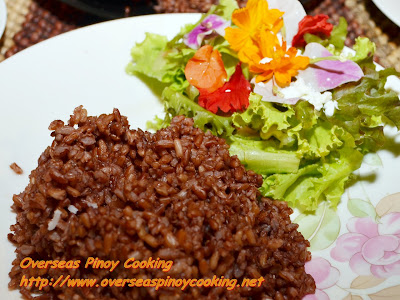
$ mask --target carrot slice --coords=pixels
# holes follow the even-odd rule
[[[221,56],[218,50],[213,50],[213,47],[209,45],[205,45],[198,50],[195,54],[188,62],[185,69],[185,75],[190,84],[200,89],[203,89],[210,93],[213,92],[224,85],[227,75]]]

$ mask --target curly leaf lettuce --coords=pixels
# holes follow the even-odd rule
[[[376,45],[367,38],[365,37],[357,37],[355,41],[355,45],[353,46],[353,50],[357,53],[350,59],[359,64],[361,63],[367,59],[371,60],[371,63],[374,54],[376,50]]]
[[[262,186],[261,191],[265,196],[287,201],[290,206],[299,208],[304,211],[315,211],[321,202],[327,200],[334,209],[339,202],[341,197],[344,192],[345,184],[349,179],[353,171],[357,170],[361,165],[363,155],[354,148],[354,140],[351,135],[341,129],[337,128],[336,131],[344,145],[328,156],[323,160],[319,160],[314,163],[301,167],[297,173],[283,174],[276,174],[266,177]]]
[[[238,7],[234,0],[221,0],[219,5],[215,6],[196,23],[184,26],[176,37],[169,41],[166,37],[154,34],[147,34],[145,40],[132,48],[132,61],[127,67],[127,72],[140,77],[148,83],[163,89],[162,96],[166,114],[164,118],[156,118],[154,122],[148,122],[148,128],[156,129],[167,126],[175,115],[183,115],[193,118],[195,126],[225,139],[230,146],[230,154],[238,156],[245,166],[263,175],[264,181],[260,190],[264,196],[287,201],[290,206],[299,208],[304,212],[315,212],[323,201],[325,208],[335,209],[353,172],[359,168],[364,154],[379,149],[384,143],[383,126],[387,124],[394,125],[400,129],[400,102],[396,93],[384,89],[388,75],[400,75],[392,69],[377,72],[373,63],[374,44],[365,38],[358,38],[354,47],[355,54],[344,51],[344,43],[347,33],[347,22],[342,18],[326,41],[312,35],[306,35],[307,42],[318,42],[340,58],[346,55],[348,59],[359,66],[365,76],[355,82],[342,84],[332,91],[332,100],[337,102],[338,108],[330,118],[322,111],[317,111],[311,103],[302,100],[288,104],[264,102],[259,95],[252,93],[249,99],[250,105],[246,111],[228,116],[216,115],[198,105],[197,100],[200,92],[186,81],[184,72],[187,62],[196,52],[184,44],[184,37],[208,15],[215,14],[229,20],[233,10]],[[221,53],[228,76],[232,75],[238,62],[237,54],[231,50],[227,41],[221,36],[211,35],[203,42],[211,45]],[[247,79],[250,79],[248,67],[242,63],[242,69]],[[314,80],[308,80],[309,85]]]
[[[393,91],[389,91],[384,88],[388,76],[393,75],[399,76],[400,74],[393,69],[387,69],[380,71],[368,69],[368,73],[357,83],[344,84],[333,91],[333,99],[338,102],[338,109],[333,117],[327,117],[328,121],[343,128],[352,135],[358,148],[364,153],[378,150],[384,144],[385,140],[383,133],[383,125],[388,124],[394,125],[400,130],[400,102],[397,93]]]
[[[146,33],[146,38],[142,43],[138,43],[132,48],[131,53],[132,60],[125,69],[127,73],[133,75],[143,75],[140,77],[146,81],[146,77],[157,79],[161,83],[166,84],[175,91],[184,92],[189,86],[184,73],[185,67],[189,59],[192,58],[196,51],[186,46],[183,41],[184,36],[192,30],[205,18],[211,14],[215,14],[229,20],[234,9],[238,8],[236,1],[232,0],[222,0],[218,6],[213,6],[207,14],[203,15],[197,23],[193,24],[188,24],[182,27],[180,32],[170,41],[164,36],[150,33]],[[222,59],[226,68],[228,76],[232,75],[238,62],[237,55],[229,48],[229,44],[221,37],[211,38],[208,42],[217,48],[222,54]]]
[[[173,117],[179,115],[184,115],[193,119],[196,127],[206,131],[210,130],[214,135],[221,136],[232,136],[234,129],[232,125],[232,119],[229,117],[218,116],[203,108],[186,96],[170,88],[166,88],[163,92],[162,98],[164,102],[164,106],[166,114],[165,120],[161,123],[159,121],[155,127],[163,127],[168,126]]]
[[[300,101],[295,105],[282,105],[261,101],[261,96],[255,94],[251,94],[249,99],[250,105],[246,111],[242,113],[234,113],[232,116],[233,125],[239,128],[247,128],[256,133],[259,138],[264,141],[269,140],[274,141],[274,146],[276,149],[287,150],[294,152],[299,156],[311,159],[323,157],[327,155],[333,150],[342,145],[342,141],[338,139],[334,131],[335,130],[329,123],[319,119],[311,104],[305,101]]]
[[[261,101],[262,96],[252,93],[249,98],[249,106],[245,112],[241,113],[234,113],[232,116],[233,124],[238,127],[244,127],[246,126],[258,132],[261,138],[265,140],[274,137],[281,141],[286,138],[282,135],[285,135],[284,131],[290,127],[289,118],[295,114],[294,110],[288,106],[286,111],[283,112],[274,107],[274,103]]]
[[[132,60],[136,63],[135,64],[131,63],[127,66],[126,71],[130,74],[137,72],[145,74],[146,76],[154,78],[161,81],[164,75],[168,69],[168,62],[162,54],[164,50],[165,51],[168,40],[165,36],[150,33],[146,33],[146,38],[142,43],[138,43],[131,51]]]
[[[265,175],[265,179],[261,191],[263,195],[288,202],[293,207],[297,207],[305,211],[314,211],[322,201],[328,201],[333,208],[337,206],[344,191],[345,185],[352,173],[360,167],[363,155],[357,150],[354,137],[342,128],[321,118],[308,102],[300,101],[294,106],[274,104],[267,102],[260,101],[260,96],[252,94],[250,98],[250,106],[245,112],[233,114],[232,119],[233,123],[238,129],[236,135],[230,137],[231,153],[237,155],[248,168]],[[239,137],[248,132],[247,140]]]
[[[344,47],[345,42],[348,32],[347,28],[348,24],[345,18],[340,17],[339,22],[333,29],[329,38],[323,39],[315,35],[308,33],[304,34],[304,38],[307,44],[315,42],[320,44],[326,47],[330,46],[333,53],[338,54]]]
[[[169,47],[167,37],[155,34],[146,33],[146,38],[142,43],[138,43],[131,51],[132,60],[126,68],[127,73],[133,75],[137,74],[146,76],[157,80],[161,83],[167,84],[173,89],[177,91],[182,91],[189,86],[184,73],[184,69],[187,62],[194,54],[195,50],[189,48],[185,48],[182,43],[173,48]]]

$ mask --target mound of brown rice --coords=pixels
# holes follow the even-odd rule
[[[257,189],[262,182],[261,176],[244,169],[237,157],[229,155],[228,146],[223,140],[193,127],[193,120],[180,116],[174,118],[170,126],[154,134],[137,130],[130,130],[127,119],[116,108],[112,114],[89,118],[85,109],[77,107],[67,124],[59,120],[53,121],[49,127],[55,140],[38,159],[38,167],[30,174],[30,183],[22,193],[13,197],[17,223],[11,227],[9,238],[17,247],[9,287],[14,289],[18,288],[28,300],[39,289],[19,286],[22,276],[40,276],[44,278],[57,278],[61,275],[79,278],[115,278],[210,278],[214,275],[237,279],[265,277],[265,282],[259,288],[188,288],[183,291],[178,288],[159,288],[101,287],[87,288],[45,287],[41,299],[276,299],[300,299],[306,294],[315,292],[314,279],[304,271],[304,263],[310,259],[309,244],[297,230],[297,225],[291,223],[289,216],[293,211],[284,203],[261,197]],[[112,272],[102,269],[84,268],[83,262],[78,269],[21,269],[20,262],[28,256],[35,260],[80,260],[84,262],[89,256],[107,260],[119,260],[123,262]],[[174,261],[169,273],[158,269],[125,269],[122,263],[130,257],[143,261],[151,257]]]

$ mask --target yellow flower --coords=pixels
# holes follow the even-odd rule
[[[297,56],[297,49],[293,47],[287,49],[285,40],[281,43],[275,34],[265,29],[260,31],[260,39],[259,48],[249,48],[245,55],[249,65],[249,70],[253,73],[260,74],[256,76],[256,83],[266,81],[274,77],[275,81],[280,87],[284,87],[290,84],[292,77],[297,75],[299,70],[305,69],[309,63],[309,58],[304,56]]]
[[[234,11],[232,15],[232,22],[239,27],[237,28],[228,27],[225,31],[225,38],[230,44],[232,49],[238,52],[239,59],[243,62],[247,62],[245,52],[248,51],[253,51],[257,46],[257,41],[259,38],[260,28],[265,28],[269,31],[276,33],[281,29],[283,25],[282,12],[277,9],[268,9],[268,2],[265,0],[249,0],[245,8],[242,8]]]

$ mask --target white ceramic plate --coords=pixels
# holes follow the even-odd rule
[[[10,225],[15,223],[15,216],[10,209],[13,194],[21,192],[27,184],[29,172],[37,166],[37,159],[45,148],[52,140],[47,129],[50,122],[55,119],[67,120],[75,107],[82,104],[91,115],[110,113],[114,107],[119,108],[121,113],[128,116],[131,126],[145,128],[146,121],[152,119],[154,115],[162,113],[162,105],[152,91],[138,79],[125,73],[125,67],[130,60],[130,49],[135,43],[143,40],[147,31],[174,36],[183,24],[196,21],[200,15],[190,14],[155,15],[112,21],[88,27],[61,35],[36,45],[15,55],[0,64],[0,99],[1,103],[0,118],[0,244],[0,295],[7,295],[7,299],[20,299],[19,292],[7,290],[8,275],[14,255],[14,247],[6,240]],[[352,229],[349,222],[353,215],[366,216],[377,226],[378,221],[387,225],[387,214],[392,213],[400,219],[400,206],[393,201],[400,200],[400,193],[382,201],[384,197],[400,192],[398,181],[400,136],[392,130],[391,150],[381,150],[378,155],[369,155],[360,173],[366,175],[373,173],[373,181],[363,180],[348,189],[334,217],[328,208],[322,208],[317,216],[302,218],[303,227],[307,229],[313,244],[314,267],[309,265],[317,281],[319,299],[342,299],[349,295],[391,294],[400,296],[400,280],[398,267],[387,279],[377,278],[367,270],[362,270],[366,276],[360,277],[359,270],[349,268],[349,261],[337,261],[331,255],[332,248],[343,257],[349,254],[344,253],[347,244],[336,243],[337,236],[351,243],[360,243],[360,239],[352,240],[362,233],[355,233],[350,237],[345,235]],[[400,220],[390,225],[392,240],[399,242],[399,248],[388,250],[400,265]],[[361,201],[362,209],[350,213],[347,207],[347,199]],[[361,241],[385,246],[380,239],[372,234]],[[8,167],[15,161],[24,171],[24,175],[17,175]],[[365,262],[371,266],[383,263],[376,258],[380,252]],[[380,235],[388,235],[386,225],[381,225]],[[362,245],[358,248],[352,255],[363,255]],[[393,78],[391,86],[399,86],[399,80]],[[395,288],[387,293],[386,288]]]
[[[4,1],[5,0],[0,0],[0,38],[1,38],[4,32],[7,20],[7,10],[6,5]]]
[[[373,0],[373,1],[378,8],[391,20],[400,27],[400,1],[396,0]]]

